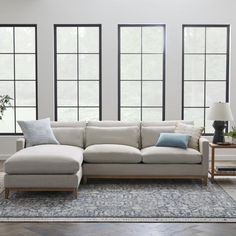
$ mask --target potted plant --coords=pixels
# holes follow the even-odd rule
[[[0,95],[0,120],[2,120],[3,115],[7,108],[7,106],[11,106],[11,102],[12,98],[8,95]]]
[[[225,135],[231,137],[232,139],[232,144],[236,144],[236,126],[232,126],[232,130],[228,133]]]

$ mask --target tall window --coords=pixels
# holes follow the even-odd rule
[[[126,121],[136,121],[134,120],[156,121],[164,119],[165,76],[165,25],[119,25],[119,83],[119,108],[118,106],[119,119]]]
[[[22,133],[17,123],[17,120],[33,120],[37,118],[37,62],[36,25],[0,25],[0,95],[8,95],[14,99],[12,102],[12,107],[8,107],[4,114],[3,118],[0,122],[0,134],[13,134]]]
[[[205,127],[205,134],[213,133],[212,122],[207,119],[209,109],[214,102],[228,102],[229,60],[229,25],[184,25],[183,28],[183,111],[183,118],[187,120],[194,120],[197,125]]]
[[[55,78],[56,88],[55,94],[56,116],[56,120],[63,121],[92,120],[97,120],[101,119],[101,25],[55,25]]]

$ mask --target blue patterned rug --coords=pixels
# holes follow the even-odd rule
[[[4,199],[3,192],[0,197],[0,221],[69,221],[82,222],[87,221],[100,222],[115,221],[140,222],[191,221],[198,222],[227,221],[236,222],[236,202],[217,184],[212,184],[208,181],[208,186],[204,186],[199,182],[195,181],[171,180],[119,180],[114,181],[104,180],[98,181],[90,181],[85,185],[80,185],[77,200],[71,193],[43,192],[22,192],[12,193],[9,200]]]

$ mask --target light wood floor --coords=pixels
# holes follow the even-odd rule
[[[0,223],[0,236],[236,236],[236,224],[232,223],[219,223],[215,224],[211,223]],[[218,178],[217,181],[236,201],[236,178]],[[3,161],[0,161],[0,172],[4,172]]]

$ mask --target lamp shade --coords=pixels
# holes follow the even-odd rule
[[[208,118],[208,120],[223,121],[232,121],[233,119],[233,117],[231,109],[229,103],[226,103],[218,102],[213,104],[209,111]]]

